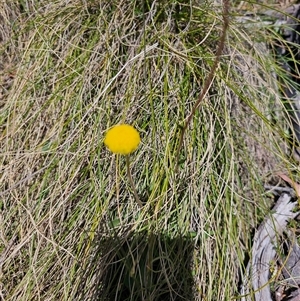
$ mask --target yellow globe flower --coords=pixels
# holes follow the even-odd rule
[[[105,137],[104,142],[104,143],[110,151],[116,154],[128,155],[129,154],[136,150],[140,142],[140,136],[138,132],[135,128],[130,125],[126,124],[120,124],[122,125],[117,125],[108,130]]]

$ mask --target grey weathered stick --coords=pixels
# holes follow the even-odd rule
[[[296,217],[300,212],[293,212],[293,211],[298,202],[291,202],[291,196],[287,193],[282,193],[275,206],[272,210],[270,215],[266,217],[258,229],[254,236],[251,260],[249,262],[243,280],[243,284],[241,289],[242,301],[248,301],[252,300],[259,301],[272,301],[269,283],[269,276],[270,262],[275,258],[276,254],[275,247],[277,243],[276,237],[283,233],[287,225],[288,220]]]

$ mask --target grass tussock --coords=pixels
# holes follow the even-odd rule
[[[266,28],[248,31],[232,19],[224,51],[210,90],[193,119],[185,135],[177,173],[175,173],[176,154],[181,127],[197,98],[215,57],[215,51],[222,27],[222,10],[219,3],[208,1],[117,1],[3,1],[0,11],[1,26],[0,31],[1,53],[0,76],[1,84],[0,105],[1,148],[0,258],[1,300],[193,300],[229,300],[238,294],[239,277],[251,247],[252,232],[273,202],[264,192],[263,183],[274,181],[276,172],[298,169],[287,157],[287,130],[289,122],[279,95],[275,77],[277,65],[265,46],[265,39],[271,39],[271,31]],[[103,146],[103,137],[107,129],[117,123],[131,123],[141,134],[142,144],[131,157],[132,174],[140,198],[145,205],[142,209],[137,206],[126,173],[125,158],[112,155]]]

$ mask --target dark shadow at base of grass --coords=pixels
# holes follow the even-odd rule
[[[101,234],[97,240],[96,255],[85,272],[86,276],[85,278],[94,279],[92,287],[89,285],[89,292],[85,293],[85,301],[88,294],[90,296],[88,300],[110,301],[149,300],[161,301],[176,300],[193,300],[192,255],[193,257],[194,244],[191,238],[178,237],[174,239],[161,235],[145,233],[135,233],[129,230],[126,235],[104,238]],[[85,291],[84,286],[81,291]],[[83,283],[87,284],[85,280]]]

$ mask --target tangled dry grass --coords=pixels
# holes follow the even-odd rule
[[[29,1],[14,0],[0,2],[1,82],[0,107],[1,148],[0,258],[0,300],[193,300],[230,300],[238,295],[239,277],[251,248],[252,232],[272,204],[272,198],[264,192],[263,184],[277,181],[275,175],[279,170],[298,171],[297,165],[287,157],[287,131],[289,122],[277,88],[275,74],[276,64],[265,46],[265,39],[272,38],[268,28],[247,29],[231,20],[225,50],[210,90],[186,133],[178,173],[174,173],[175,159],[181,125],[192,107],[215,58],[214,54],[222,24],[221,6],[218,2],[158,1]],[[145,204],[143,209],[137,207],[127,180],[124,160],[110,155],[103,146],[104,133],[111,125],[123,122],[133,124],[142,135],[142,145],[131,159],[133,176],[140,197]]]

